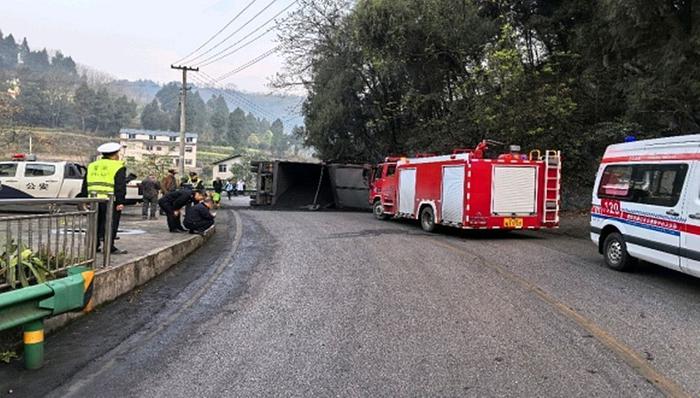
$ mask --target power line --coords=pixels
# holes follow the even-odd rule
[[[208,75],[206,75],[210,77],[206,80],[199,77],[195,76],[196,80],[201,84],[205,85],[209,85],[211,89],[212,89],[223,95],[246,108],[250,108],[254,112],[261,115],[266,118],[271,122],[278,118],[270,113],[240,94],[236,92],[225,91],[216,87],[213,83],[214,82],[206,81],[212,77]]]
[[[225,58],[256,41],[279,26],[280,24],[276,24],[251,40],[230,52],[225,54],[224,53],[239,44],[271,22],[288,10],[300,0],[295,0],[272,17],[242,38],[236,42],[230,45],[217,53],[212,55],[197,64],[202,67],[206,66]]]
[[[220,76],[215,79],[216,82],[220,82],[258,63],[268,57],[276,53],[282,46],[276,46],[244,64],[239,66],[228,72]]]
[[[195,61],[201,58],[215,49],[228,40],[245,27],[252,22],[276,2],[279,0],[273,0],[269,3],[261,10],[242,25],[233,32],[220,41],[215,45],[199,55],[190,60],[190,63],[195,63]]]
[[[222,28],[196,49],[184,57],[174,62],[175,64],[180,63],[193,55],[203,48],[226,29],[235,21],[249,8],[258,0],[253,0],[246,5],[243,9],[230,20],[226,23],[224,27]]]

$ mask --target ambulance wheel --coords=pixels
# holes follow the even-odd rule
[[[382,205],[380,200],[378,200],[374,202],[373,208],[373,212],[376,219],[381,220],[386,220],[388,215],[384,214],[384,210],[383,205]]]
[[[426,206],[421,210],[420,217],[420,221],[422,229],[427,232],[432,232],[435,228],[435,218],[433,210],[431,206]]]
[[[607,236],[604,242],[604,251],[605,263],[610,268],[619,271],[625,271],[631,269],[635,263],[635,259],[631,257],[627,251],[626,244],[621,234],[614,231]]]

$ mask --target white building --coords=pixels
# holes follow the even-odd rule
[[[241,164],[242,160],[241,155],[234,155],[227,158],[217,161],[212,164],[212,175],[213,179],[220,178],[223,180],[226,180],[233,177],[232,169],[233,165]]]
[[[127,160],[142,161],[145,155],[154,155],[162,157],[171,157],[173,166],[179,166],[179,157],[180,135],[178,132],[131,129],[120,129],[120,144],[122,145],[124,158]],[[185,138],[185,167],[195,168],[197,163],[197,139],[198,135],[194,133],[186,133]]]

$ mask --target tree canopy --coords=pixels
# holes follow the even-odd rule
[[[686,133],[700,129],[700,8],[691,6],[692,0],[639,1],[481,0],[300,0],[302,7],[283,23],[280,39],[287,58],[285,71],[276,77],[277,87],[304,86],[310,93],[303,106],[306,127],[296,133],[325,160],[374,161],[391,154],[444,151],[476,144],[480,139],[489,138],[533,148],[561,149],[566,159],[565,166],[571,185],[590,181],[595,166],[606,145],[619,141],[632,132],[641,138]]]

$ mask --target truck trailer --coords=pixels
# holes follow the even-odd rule
[[[388,157],[373,170],[370,186],[369,202],[377,219],[404,218],[419,220],[422,228],[432,232],[437,224],[464,229],[503,229],[507,230],[526,229],[555,228],[559,226],[561,175],[561,154],[558,150],[530,151],[527,155],[521,154],[518,146],[510,146],[510,152],[491,157],[487,155],[489,146],[493,141],[484,140],[475,149],[456,149],[451,154],[441,155],[425,154],[410,158],[402,157]]]

